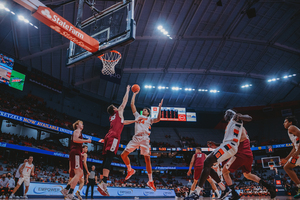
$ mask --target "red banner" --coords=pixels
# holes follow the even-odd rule
[[[39,6],[37,11],[31,16],[33,16],[37,19],[45,24],[71,41],[75,43],[88,51],[93,52],[99,51],[98,50],[99,46],[99,42],[95,39],[91,37],[79,29],[62,17],[47,7]]]

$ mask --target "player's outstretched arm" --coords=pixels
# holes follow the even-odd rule
[[[243,115],[239,113],[238,113],[234,116],[234,120],[237,121],[241,120],[244,121],[248,122],[252,121],[252,117],[248,115]]]
[[[136,122],[139,122],[144,118],[140,117],[135,120],[124,120],[124,125],[128,125]]]
[[[195,158],[195,153],[192,158],[190,163],[188,172],[187,173],[188,176],[192,173],[191,170],[194,164]]]
[[[76,143],[91,143],[91,139],[87,139],[89,140],[79,138],[80,134],[80,131],[79,130],[75,130],[73,134],[73,142]]]
[[[133,93],[133,95],[131,101],[131,105],[132,113],[134,114],[137,110],[136,111],[135,100],[136,96],[139,92],[140,91]]]
[[[157,118],[152,120],[152,123],[156,123],[160,121],[161,117],[161,108],[163,103],[163,99],[162,99],[159,105],[159,109]]]
[[[34,176],[34,171],[35,167],[33,166],[31,173],[32,176]]]
[[[129,91],[131,86],[129,84],[126,89],[126,92],[123,98],[122,104],[119,106],[118,111],[124,110],[125,107],[128,101]]]

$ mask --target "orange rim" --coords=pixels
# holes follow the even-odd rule
[[[119,51],[113,50],[111,51],[109,52],[111,52],[119,54],[120,57],[118,59],[114,60],[107,60],[103,58],[104,54],[103,54],[97,57],[101,60],[107,62],[115,62],[121,59],[122,55],[121,57],[121,53],[117,52]]]

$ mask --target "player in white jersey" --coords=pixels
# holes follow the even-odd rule
[[[224,199],[231,191],[228,186],[226,188],[219,178],[217,174],[211,167],[215,164],[219,164],[235,155],[237,152],[239,144],[239,140],[240,140],[243,127],[243,121],[251,121],[253,118],[248,115],[243,115],[234,111],[230,109],[225,112],[224,118],[228,123],[225,132],[224,138],[222,143],[217,145],[218,147],[211,153],[207,157],[204,163],[204,166],[200,177],[199,186],[201,190],[205,182],[209,175],[216,181],[217,181],[220,188],[222,192],[220,199]],[[191,195],[195,200],[201,191],[198,190],[197,192]],[[209,146],[209,141],[208,144]]]
[[[17,184],[9,198],[11,199],[15,197],[14,196],[15,192],[19,189],[20,185],[24,182],[25,187],[25,191],[24,198],[28,199],[27,198],[27,195],[26,195],[28,191],[30,183],[30,175],[34,176],[34,165],[32,164],[33,160],[33,156],[30,156],[28,160],[28,162],[24,163],[19,170],[20,176],[20,177]]]
[[[146,169],[148,174],[149,180],[147,184],[153,191],[157,191],[156,190],[152,176],[152,170],[150,158],[150,140],[149,136],[151,132],[151,125],[160,121],[161,115],[161,107],[163,102],[163,98],[161,101],[159,105],[159,110],[157,118],[151,118],[149,117],[150,113],[150,109],[148,108],[144,108],[141,116],[136,109],[135,102],[135,98],[138,92],[137,92],[133,94],[131,102],[131,107],[133,114],[135,117],[135,119],[141,118],[140,122],[135,122],[135,134],[132,138],[132,139],[128,144],[125,149],[122,153],[121,156],[123,160],[127,167],[127,175],[125,179],[126,180],[128,180],[134,173],[135,175],[135,170],[131,168],[130,161],[128,155],[132,152],[138,148],[140,148],[141,152],[141,155],[144,155],[146,165]]]
[[[299,143],[300,133],[300,129],[296,126],[297,124],[297,119],[293,116],[288,116],[284,121],[284,128],[288,130],[288,136],[289,136],[293,146],[293,148],[289,154],[286,158],[281,159],[281,163],[282,167],[284,164],[284,169],[289,176],[292,180],[297,186],[298,188],[298,193],[293,197],[296,198],[300,198],[300,181],[297,175],[293,169],[297,166],[300,166],[300,160],[299,156],[300,152]]]

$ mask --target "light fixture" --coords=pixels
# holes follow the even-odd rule
[[[3,4],[0,4],[0,9],[4,9],[5,8]]]
[[[22,15],[18,15],[18,19],[22,21],[25,19]]]
[[[159,29],[157,30],[161,30],[163,28],[160,24],[157,28]]]

